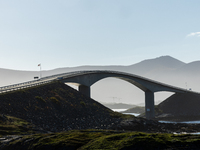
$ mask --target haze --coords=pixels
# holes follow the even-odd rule
[[[93,0],[36,0],[32,1],[22,0],[0,0],[0,68],[4,68],[20,70],[30,70],[34,71],[39,70],[37,65],[41,62],[43,70],[47,70],[64,67],[70,67],[86,65],[131,65],[146,59],[154,58],[165,55],[169,55],[183,61],[183,62],[188,63],[199,59],[200,39],[200,21],[199,17],[200,11],[200,0],[194,0],[190,1],[186,0],[167,1],[153,0],[152,1],[146,0],[108,0],[95,1]]]
[[[164,56],[151,59],[145,60],[138,63],[127,66],[88,66],[59,68],[57,69],[46,71],[42,71],[42,76],[47,76],[56,74],[61,73],[84,70],[110,70],[121,71],[130,73],[138,75],[171,85],[198,92],[200,92],[199,84],[200,82],[200,70],[196,68],[200,68],[200,61],[196,61],[189,63],[185,63],[179,60],[169,56]],[[142,104],[144,105],[144,93],[133,85],[127,82],[118,79],[112,78],[106,78],[98,82],[91,86],[91,94],[92,98],[100,102],[107,103],[114,103]],[[34,76],[39,76],[41,72],[37,71],[21,71],[4,69],[0,69],[1,74],[0,75],[1,80],[0,82],[0,86],[17,83],[32,80]],[[155,94],[155,99],[156,103],[160,102],[164,100],[172,93],[166,92],[159,92]]]
[[[65,71],[71,71],[81,69],[111,69],[133,73],[179,87],[200,91],[198,86],[199,82],[198,62],[199,58],[200,40],[200,21],[199,17],[200,11],[200,0],[194,0],[190,1],[186,0],[167,1],[153,0],[152,1],[146,0],[103,0],[99,1],[89,0],[59,0],[55,1],[51,0],[36,0],[32,1],[22,0],[0,0],[0,68],[6,68],[0,70],[0,86],[32,80],[34,75],[38,75],[40,68],[37,64],[41,64],[44,76]],[[111,78],[103,80],[92,87],[92,97],[100,101],[107,102],[144,103],[144,94],[133,86],[123,81]],[[160,94],[163,96],[156,95],[156,101],[163,100],[166,94]],[[23,70],[27,72],[19,71],[15,72],[6,69]],[[149,59],[155,60],[155,63],[149,63]],[[161,56],[168,56],[161,59],[156,58]],[[82,68],[77,66],[88,66]],[[161,61],[164,64],[160,65]]]

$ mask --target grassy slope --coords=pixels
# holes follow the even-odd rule
[[[129,149],[138,148],[142,149],[169,148],[189,148],[187,149],[196,148],[200,148],[200,136],[196,135],[184,135],[162,134],[151,134],[135,132],[130,132],[122,133],[114,131],[98,130],[82,130],[76,131],[65,132],[46,134],[41,134],[27,135],[20,139],[18,139],[4,145],[3,149],[49,149],[64,149],[62,148],[71,149]],[[96,108],[100,109],[101,105],[95,102],[91,103],[81,95],[83,99],[79,99],[81,97],[76,95],[75,95],[73,90],[67,89],[66,93],[62,93],[64,91],[60,88],[64,85],[57,83],[58,89],[54,90],[51,88],[52,84],[49,84],[47,89],[43,88],[37,89],[33,88],[14,92],[10,95],[4,94],[1,95],[0,98],[4,98],[2,105],[5,107],[12,108],[7,111],[14,110],[16,111],[16,107],[14,106],[14,102],[23,108],[22,114],[28,110],[32,111],[32,113],[40,111],[44,112],[48,111],[47,106],[53,108],[53,102],[56,106],[57,101],[53,98],[47,98],[46,92],[50,92],[51,93],[50,97],[54,97],[62,103],[65,103],[65,101],[61,96],[64,94],[69,97],[67,103],[74,105],[82,104],[82,107],[78,106],[81,109],[85,108],[88,106],[94,106],[96,110]],[[0,121],[0,136],[7,134],[27,134],[34,133],[33,125],[21,119],[9,116],[8,115],[6,120]],[[111,111],[105,108],[105,113],[109,113],[112,117],[123,117],[125,116],[118,113],[114,113]],[[72,98],[76,98],[80,100],[72,104]],[[34,92],[38,95],[31,94],[31,90],[34,89]],[[22,102],[17,100],[21,100],[15,96],[18,96],[22,98]],[[30,103],[32,99],[34,103]],[[27,100],[29,102],[26,105]],[[1,106],[1,111],[3,108]],[[36,91],[40,91],[39,93]],[[23,102],[26,104],[25,106]]]
[[[47,130],[62,131],[65,127],[74,129],[72,125],[78,119],[81,126],[83,121],[85,124],[84,128],[89,127],[89,124],[93,124],[93,126],[97,126],[99,122],[105,118],[109,120],[115,117],[127,117],[127,116],[114,112],[106,107],[95,101],[85,96],[79,92],[62,83],[56,82],[47,84],[11,92],[3,94],[0,94],[0,115],[1,113],[23,119]],[[97,120],[92,121],[91,117]],[[93,123],[98,122],[95,124]]]
[[[6,116],[2,117],[0,114],[1,121],[0,119],[0,136],[5,135],[15,135],[28,134],[35,133],[34,125],[31,124],[26,121],[25,120],[10,116]],[[3,117],[4,119],[4,120],[2,119]]]
[[[85,130],[83,131],[74,131],[58,133],[48,134],[37,134],[33,135],[25,136],[21,139],[10,143],[3,148],[7,149],[18,148],[22,148],[22,144],[24,149],[68,149],[111,149],[115,150],[122,149],[131,149],[135,148],[146,149],[165,149],[176,148],[178,149],[183,148],[187,149],[196,148],[200,148],[200,136],[194,135],[184,135],[162,134],[152,134],[137,132],[133,132],[121,133],[112,131],[98,130]]]

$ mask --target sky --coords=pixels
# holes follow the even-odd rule
[[[0,68],[5,68],[19,70],[38,70],[38,64],[41,64],[43,70],[49,70],[64,67],[72,67],[86,65],[129,65],[137,63],[145,59],[149,59],[167,55],[169,55],[182,61],[188,63],[193,61],[200,60],[200,17],[199,0],[120,0],[16,0],[0,0]]]

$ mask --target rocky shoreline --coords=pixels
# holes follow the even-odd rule
[[[151,133],[195,133],[200,132],[200,124],[196,124],[178,123],[161,123],[155,120],[147,120],[143,118],[132,118],[130,119],[124,120],[120,122],[121,123],[116,126],[113,126],[113,129],[129,131],[139,131]]]

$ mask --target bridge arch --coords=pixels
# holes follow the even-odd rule
[[[109,77],[99,80],[99,81],[94,83],[91,87],[91,97],[94,99],[99,101],[103,103],[113,102],[114,103],[134,103],[134,102],[139,104],[140,103],[145,103],[141,100],[144,100],[144,92],[140,89],[129,82],[125,81],[121,79],[110,77]]]
[[[143,91],[144,91],[145,95],[145,104],[146,118],[151,119],[149,118],[154,118],[154,92],[165,91],[179,93],[187,93],[200,94],[197,92],[189,91],[186,89],[184,89],[172,86],[155,81],[136,75],[122,72],[104,70],[98,71],[100,70],[93,70],[91,71],[81,71],[71,72],[53,75],[42,78],[39,80],[35,81],[31,81],[18,84],[16,84],[8,86],[0,87],[0,93],[5,92],[16,90],[47,83],[56,80],[58,80],[65,83],[68,82],[76,83],[80,85],[79,90],[86,95],[90,96],[90,86],[97,82],[98,81],[104,78],[111,77],[118,78],[129,82],[137,87]]]
[[[175,92],[184,92],[180,89],[178,89],[171,86],[167,85],[148,79],[141,77],[136,75],[119,72],[107,71],[85,71],[81,72],[80,73],[70,77],[64,78],[60,81],[67,83],[65,82],[73,82],[79,84],[79,91],[86,95],[86,96],[90,97],[90,89],[91,85],[92,85],[98,81],[99,81],[105,78],[111,77],[120,79],[128,82],[134,85],[143,91],[144,91],[145,95],[145,108],[146,118],[149,119],[154,118],[155,115],[154,110],[154,92],[164,91]]]

